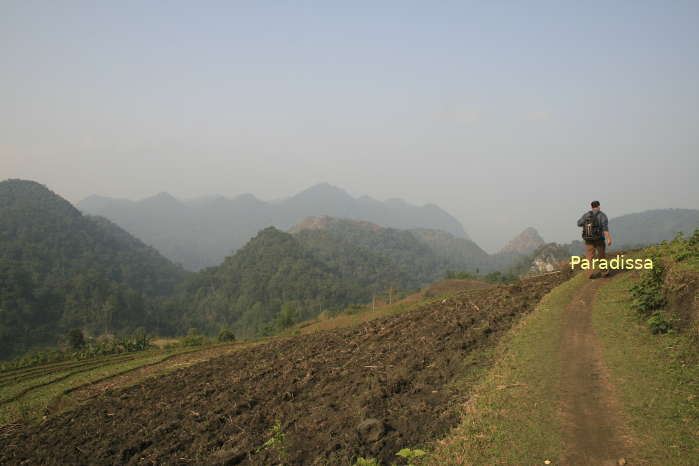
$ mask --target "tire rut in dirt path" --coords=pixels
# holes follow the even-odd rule
[[[603,360],[601,344],[594,331],[592,323],[592,309],[596,292],[605,279],[595,279],[584,284],[565,309],[562,324],[561,355],[561,412],[563,423],[565,446],[562,460],[564,465],[617,465],[620,458],[626,458],[630,446],[628,433],[622,420],[622,414],[612,386]]]

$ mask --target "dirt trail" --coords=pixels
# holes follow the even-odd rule
[[[562,416],[566,442],[563,459],[564,465],[617,465],[620,458],[628,458],[627,453],[630,448],[629,437],[622,420],[621,412],[602,357],[601,346],[592,326],[592,306],[596,292],[605,279],[593,279],[584,284],[573,298],[565,310],[563,319],[561,357],[562,361],[561,374]]]

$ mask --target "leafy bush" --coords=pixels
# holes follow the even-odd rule
[[[206,343],[206,339],[202,334],[201,336],[196,328],[189,328],[187,335],[183,338],[182,343],[183,346],[200,346]]]
[[[663,282],[664,266],[657,256],[652,258],[654,265],[652,269],[643,272],[640,282],[631,287],[630,291],[633,297],[632,307],[638,311],[643,315],[650,315],[651,312],[664,306],[666,302],[666,299],[663,288]]]
[[[226,342],[235,341],[235,335],[233,331],[227,328],[224,328],[218,335],[218,341],[221,342]]]
[[[473,279],[478,278],[472,274],[472,273],[464,271],[458,272],[450,270],[448,270],[445,275],[446,280],[447,279]]]
[[[407,460],[409,466],[413,465],[415,460],[420,457],[424,456],[427,452],[423,450],[417,449],[404,448],[395,454],[398,456],[401,456]]]
[[[82,349],[85,345],[85,338],[82,330],[78,328],[73,328],[68,334],[68,343],[71,349],[75,351]]]
[[[651,330],[653,334],[663,333],[667,333],[672,331],[672,326],[671,322],[667,319],[663,313],[656,311],[646,321]]]
[[[366,307],[360,304],[354,304],[349,306],[344,309],[343,313],[347,315],[354,315],[360,313],[361,313],[366,310]]]
[[[484,281],[496,284],[502,284],[511,283],[518,280],[518,277],[514,274],[509,272],[507,273],[503,273],[496,271],[485,275],[483,278]]]

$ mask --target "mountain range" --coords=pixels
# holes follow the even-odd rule
[[[367,196],[354,198],[342,189],[323,183],[311,187],[289,198],[275,202],[265,202],[248,193],[231,199],[220,196],[187,201],[179,200],[165,192],[139,201],[116,199],[93,195],[78,203],[77,207],[83,212],[106,217],[146,243],[155,247],[164,255],[189,270],[196,270],[221,263],[225,257],[241,247],[259,231],[271,225],[285,231],[310,216],[327,216],[367,221],[386,227],[401,229],[425,228],[445,231],[458,238],[468,238],[460,222],[436,205],[414,206],[400,199],[389,199],[383,202]]]
[[[309,199],[316,199],[318,191],[337,194],[336,202],[326,199],[325,209],[359,201],[326,185],[286,201],[265,204],[247,195],[232,201],[221,198],[182,202],[164,193],[137,203],[90,197],[93,208],[99,205],[134,222],[132,226],[171,246],[179,246],[173,239],[198,240],[172,249],[186,257],[197,258],[198,250],[192,244],[206,250],[209,241],[215,242],[223,258],[214,265],[191,273],[173,263],[159,251],[111,220],[81,212],[64,199],[37,182],[21,180],[0,181],[0,358],[16,354],[36,345],[55,344],[58,336],[77,326],[92,334],[131,332],[138,326],[162,335],[181,334],[192,326],[211,334],[227,326],[246,336],[272,333],[298,321],[372,300],[372,296],[396,290],[411,291],[442,278],[450,271],[470,273],[546,271],[551,264],[583,249],[579,240],[565,245],[546,244],[534,228],[527,228],[496,254],[488,254],[466,236],[458,222],[450,224],[457,234],[426,226],[431,217],[415,228],[388,227],[365,219],[336,218],[326,215],[303,216],[286,231],[269,225],[251,234],[249,241],[239,235],[252,229],[240,212],[259,213],[254,222],[265,223],[264,216],[287,204],[296,214],[287,214],[285,222],[314,208]],[[609,220],[617,244],[649,243],[672,239],[677,231],[688,233],[699,226],[699,211],[686,209],[653,210]],[[421,223],[409,217],[424,208],[402,205],[404,219],[393,210],[396,222],[403,227]],[[233,231],[243,246],[223,253]],[[448,213],[435,216],[448,226]],[[189,228],[181,238],[176,235],[183,224]],[[183,221],[182,212],[200,215]],[[245,206],[267,206],[245,211]],[[150,220],[140,216],[150,211]],[[392,210],[390,201],[383,208]]]

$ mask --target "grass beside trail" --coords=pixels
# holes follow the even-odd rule
[[[545,460],[555,461],[561,454],[562,437],[557,409],[558,400],[552,397],[558,390],[560,366],[560,330],[563,311],[579,287],[585,283],[586,278],[579,274],[544,297],[535,311],[525,317],[503,338],[495,351],[497,362],[474,389],[472,398],[463,408],[462,422],[444,439],[436,443],[434,451],[420,464],[448,465],[517,464],[544,464]]]
[[[593,326],[602,343],[604,358],[632,428],[639,438],[633,452],[634,462],[639,464],[676,465],[699,465],[699,357],[696,346],[684,335],[676,333],[653,335],[635,310],[630,308],[631,299],[628,290],[637,278],[635,274],[627,273],[612,280],[599,289],[593,313]]]

